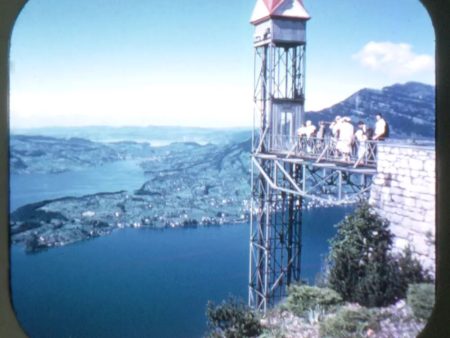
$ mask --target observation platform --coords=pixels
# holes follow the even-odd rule
[[[341,141],[331,138],[298,138],[293,141],[286,138],[276,137],[267,137],[264,142],[260,142],[254,149],[252,157],[252,163],[263,177],[271,189],[277,190],[287,193],[293,193],[320,203],[336,205],[354,203],[363,198],[367,198],[369,193],[372,180],[377,171],[377,146],[381,141],[374,141],[354,142],[351,147],[345,146]]]

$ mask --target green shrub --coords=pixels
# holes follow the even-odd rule
[[[352,309],[344,307],[338,310],[334,316],[330,316],[320,323],[320,336],[323,338],[340,338],[344,337],[349,338],[358,338],[367,337],[367,332],[369,329],[374,330],[378,329],[377,322],[377,313],[373,310],[361,307],[362,308]]]
[[[338,304],[342,303],[342,298],[338,293],[331,289],[327,288],[322,288],[305,285],[291,285],[288,289],[288,296],[283,307],[298,316],[305,316],[308,310],[314,310],[318,308],[322,309],[326,311]]]
[[[417,259],[412,256],[412,250],[410,246],[407,246],[404,250],[402,255],[398,255],[397,259],[399,274],[399,292],[401,298],[406,298],[406,293],[410,284],[427,283],[431,283],[433,279],[429,272],[424,269],[421,264]]]
[[[213,302],[208,302],[207,307],[206,314],[209,328],[208,337],[242,338],[243,337],[257,337],[262,331],[258,316],[242,301],[232,297],[227,300],[216,306]]]
[[[340,294],[345,301],[356,302],[364,306],[373,307],[385,306],[394,303],[399,297],[398,283],[399,283],[398,267],[390,252],[392,246],[393,236],[388,227],[390,223],[376,214],[365,201],[356,209],[354,213],[346,217],[341,223],[337,225],[338,229],[336,236],[332,239],[329,260],[330,264],[329,277],[329,286]]]
[[[418,260],[413,257],[411,248],[407,247],[403,253],[395,256],[391,253],[393,236],[389,229],[389,222],[377,215],[367,203],[363,202],[354,212],[337,225],[338,229],[336,236],[332,239],[329,257],[328,278],[328,285],[340,294],[345,301],[355,302],[368,307],[375,307],[386,306],[406,297],[406,292],[409,284],[428,282],[432,279],[423,268]]]
[[[422,283],[420,284],[411,284],[407,291],[407,303],[411,308],[415,316],[420,319],[427,320],[431,314],[435,301],[435,288],[434,284],[428,284]]]

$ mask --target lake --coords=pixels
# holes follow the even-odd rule
[[[68,196],[81,196],[101,192],[111,192],[123,190],[137,190],[145,181],[145,176],[143,170],[139,165],[138,161],[128,160],[109,163],[95,168],[88,168],[84,170],[72,171],[55,174],[40,173],[19,175],[15,174],[11,174],[10,187],[11,191],[10,202],[10,210],[13,211],[21,206],[38,201]]]
[[[115,231],[111,235],[30,255],[25,254],[21,247],[12,247],[12,284],[13,302],[19,321],[30,337],[165,337],[178,338],[201,337],[206,329],[205,309],[208,300],[219,302],[231,295],[247,299],[249,244],[249,224],[237,224],[191,229],[170,229],[162,230],[140,229],[124,229]],[[69,195],[74,196],[102,191],[131,190],[139,187],[145,180],[142,170],[134,162],[122,162],[84,171],[50,174],[12,176],[11,189],[11,205],[17,207],[26,203]],[[352,208],[334,208],[304,210],[302,278],[312,282],[319,271],[323,257],[328,248],[328,240],[335,232],[333,225],[341,220]]]

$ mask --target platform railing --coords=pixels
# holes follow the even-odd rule
[[[281,154],[291,158],[302,158],[319,163],[330,162],[356,167],[376,167],[377,159],[377,146],[380,141],[367,140],[360,142],[355,139],[349,147],[344,140],[338,140],[332,137],[319,138],[315,137],[294,137],[283,135],[267,135],[265,140],[271,140],[267,143],[271,145],[265,149],[269,152]]]

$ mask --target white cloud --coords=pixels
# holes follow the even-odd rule
[[[412,49],[412,46],[406,43],[378,42],[371,41],[364,46],[361,50],[352,56],[353,59],[358,61],[362,66],[376,72],[380,72],[394,79],[398,80],[403,79],[412,80],[416,77],[425,74],[433,74],[435,66],[433,55],[421,54],[415,54]]]

